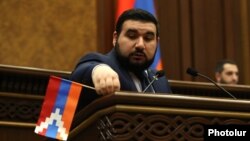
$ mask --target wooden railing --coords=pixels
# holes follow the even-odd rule
[[[0,84],[0,92],[6,92],[24,94],[41,95],[43,96],[45,92],[47,86],[48,80],[50,75],[54,75],[66,78],[69,76],[70,72],[58,71],[42,69],[27,67],[22,67],[6,65],[0,65],[0,77],[1,75]]]
[[[71,72],[58,71],[34,68],[4,65],[0,65],[0,140],[12,140],[21,141],[25,139],[34,141],[39,140],[44,140],[44,138],[34,134],[34,127],[40,112],[41,106],[46,89],[48,81],[50,75],[54,75],[65,78],[67,79]],[[80,117],[74,119],[74,127],[72,133],[72,138],[77,137],[79,132],[84,132],[84,134],[88,133],[83,126],[97,130],[93,125],[106,116],[112,120],[115,112],[125,112],[125,117],[130,118],[140,117],[141,114],[145,117],[151,119],[153,113],[145,109],[152,108],[159,112],[156,114],[174,120],[181,118],[181,120],[194,119],[192,114],[188,117],[180,113],[180,115],[175,114],[175,116],[164,114],[167,112],[161,113],[157,108],[162,109],[167,105],[159,105],[158,104],[149,100],[147,95],[144,99],[140,96],[126,96],[118,94],[94,102],[91,108],[83,110],[85,114],[78,113],[76,117]],[[184,108],[184,113],[197,109],[204,100],[215,98],[215,99],[211,101],[215,106],[211,109],[199,109],[209,112],[210,110],[216,112],[218,107],[220,112],[225,112],[222,108],[224,103],[220,104],[221,100],[234,100],[227,95],[212,84],[207,83],[183,81],[169,80],[173,93],[168,95],[171,97],[162,97],[158,95],[150,95],[151,100],[161,103],[171,103],[171,99],[176,102],[171,105],[166,106],[169,108],[178,109],[177,111]],[[230,110],[237,111],[242,109],[242,100],[248,101],[250,98],[250,86],[242,85],[228,86],[230,85],[221,85],[227,90],[233,94],[239,99],[239,102],[230,101],[225,104],[233,105]],[[129,102],[125,104],[131,108],[118,107],[123,104],[122,100]],[[145,110],[151,114],[150,118],[143,112],[141,113],[140,110]],[[185,98],[191,99],[193,97],[197,101],[185,101]],[[199,115],[202,120],[207,120],[208,116],[204,117]],[[249,116],[244,111],[240,114]],[[123,110],[130,110],[133,114],[129,113]],[[186,107],[178,107],[184,103]],[[142,109],[132,106],[142,106]],[[18,133],[17,135],[13,136],[13,132]],[[113,103],[105,106],[105,103]],[[143,100],[134,101],[139,98]],[[219,120],[224,116],[220,115]],[[154,105],[144,105],[151,103]],[[108,115],[102,114],[106,112],[108,113]],[[217,118],[214,118],[215,122],[217,122]],[[159,101],[160,99],[164,99],[164,101]],[[195,107],[193,102],[197,103]],[[244,123],[249,121],[243,120]],[[198,97],[201,101],[197,100]],[[140,118],[135,120],[140,120]]]
[[[0,77],[1,75],[0,84],[0,92],[5,92],[25,94],[39,95],[43,96],[45,92],[47,86],[48,80],[50,75],[54,75],[68,79],[70,72],[64,71],[59,71],[42,69],[27,67],[22,67],[6,65],[0,65]],[[183,81],[173,80],[169,80],[172,90],[174,94],[195,95],[203,96],[222,97],[230,97],[211,83],[199,82]],[[250,99],[250,86],[246,85],[226,85],[221,84],[222,88],[223,87],[238,98],[243,99]]]
[[[211,83],[199,82],[183,81],[173,80],[168,81],[170,82],[171,87],[174,94],[190,95],[199,96],[208,96],[215,97],[228,98],[232,98],[232,97],[221,90],[213,84]],[[250,99],[250,86],[248,85],[234,85],[218,84],[221,86],[237,98],[240,99]]]

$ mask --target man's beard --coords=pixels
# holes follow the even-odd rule
[[[222,84],[236,84],[238,82],[231,80],[233,81],[226,81],[226,80],[222,78],[220,82]]]
[[[122,67],[126,68],[127,70],[132,72],[135,73],[140,73],[146,69],[153,63],[153,59],[148,60],[148,59],[143,51],[144,50],[137,50],[131,53],[127,56],[125,56],[121,53],[120,48],[118,43],[116,42],[115,46],[115,50],[117,54],[117,58]],[[146,58],[144,62],[134,62],[130,61],[130,57],[136,53],[138,53],[142,54],[142,53],[144,54]]]

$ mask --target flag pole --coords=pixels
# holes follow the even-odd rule
[[[89,89],[95,90],[95,88],[84,84],[78,83],[80,85],[86,88],[90,88]]]
[[[90,89],[95,90],[95,88],[91,86],[86,85],[81,83],[70,80],[63,78],[65,81],[71,82],[82,86]],[[55,78],[60,79],[60,77],[55,76],[51,75],[50,77],[54,77]]]

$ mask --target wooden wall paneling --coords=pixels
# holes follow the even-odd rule
[[[200,72],[205,74],[211,77],[212,78],[214,78],[214,68],[217,61],[223,53],[224,52],[223,47],[224,46],[223,41],[223,28],[222,13],[221,9],[222,5],[221,1],[213,0],[207,0],[201,1],[197,0],[193,0],[192,2],[193,10],[193,27],[194,56],[194,62],[195,66]],[[203,81],[205,80],[199,78],[196,80]]]
[[[249,43],[245,50],[247,54],[246,55],[245,62],[243,63],[247,65],[246,66],[245,73],[243,74],[245,77],[245,82],[244,80],[245,84],[246,84],[250,85],[250,45],[249,45],[250,43]],[[248,18],[248,27],[250,27],[250,3],[248,0],[247,3],[247,7],[248,5],[247,10],[248,16],[247,14]],[[246,41],[250,42],[250,28],[248,28],[248,40]]]
[[[116,9],[115,4],[116,6],[116,0],[107,0],[103,1],[97,1],[97,14],[98,12],[97,21],[97,28],[98,34],[97,45],[98,51],[102,53],[106,53],[110,51],[113,47],[112,41],[113,37],[113,33],[115,26],[115,13]]]
[[[193,48],[192,49],[193,44],[192,39],[192,26],[191,21],[192,13],[190,1],[186,0],[181,0],[179,1],[180,7],[180,38],[181,62],[180,64],[181,76],[180,78],[183,80],[191,80],[192,78],[188,75],[186,73],[186,69],[193,66],[193,61],[192,63],[193,56],[192,52]]]
[[[244,72],[245,63],[249,64],[248,63],[248,62],[249,61],[245,62],[242,55],[244,51],[243,52],[244,40],[245,36],[243,33],[245,30],[245,26],[242,26],[242,25],[244,21],[242,15],[245,12],[242,12],[242,1],[234,0],[230,0],[228,1],[224,0],[225,10],[224,8],[225,28],[225,48],[226,50],[225,55],[226,57],[224,58],[227,58],[235,60],[239,67],[240,75],[239,85],[240,84],[248,84],[244,81],[247,80],[248,78],[245,79],[244,75],[245,71]]]
[[[241,55],[239,57],[241,58],[242,64],[243,70],[242,68],[241,75],[241,80],[242,78],[245,84],[250,84],[250,62],[249,64],[250,58],[250,45],[249,41],[250,37],[250,25],[249,27],[250,21],[249,22],[250,16],[249,11],[250,13],[250,11],[248,7],[250,5],[248,0],[241,0],[240,2],[240,6],[241,14],[240,12],[241,20],[241,32],[242,36],[241,37],[242,47],[240,48],[241,50]]]
[[[248,59],[249,54],[247,50],[249,49],[249,34],[249,21],[248,23],[249,15],[247,10],[249,6],[250,5],[246,3],[246,1],[231,0],[229,1],[224,1],[225,7],[225,32],[226,42],[225,40],[226,46],[225,58],[227,58],[235,60],[239,67],[240,75],[239,85],[240,84],[250,84],[249,82],[247,82],[250,78],[249,79],[248,72],[250,71],[245,70],[246,66],[247,68],[249,63],[249,57]]]
[[[209,39],[204,42],[204,44],[208,45],[205,47],[208,48],[204,51],[209,53],[205,61],[202,63],[204,66],[203,68],[205,68],[204,73],[208,75],[212,78],[214,79],[214,69],[217,62],[226,50],[224,49],[225,45],[224,40],[225,36],[224,31],[223,9],[223,5],[222,1],[214,0],[210,1],[210,0],[205,1],[209,3],[210,4],[205,3],[206,7],[206,15],[209,15],[207,21],[207,33],[204,33],[208,35],[206,39]]]
[[[203,62],[205,60],[201,58],[204,56],[205,56],[204,51],[204,47],[203,43],[205,42],[205,34],[204,36],[205,31],[204,24],[205,24],[204,17],[205,14],[203,8],[204,10],[204,2],[202,1],[193,1],[193,0],[191,1],[192,15],[192,29],[193,51],[193,67],[201,71],[201,67],[197,64],[201,64],[202,60]],[[197,58],[200,58],[201,60],[197,60]]]
[[[180,42],[179,43],[180,37],[179,20],[179,1],[165,0],[163,1],[158,1],[159,5],[159,20],[161,29],[160,30],[160,40],[162,55],[164,69],[166,72],[169,79],[181,79],[181,72],[182,72],[181,68],[179,64],[181,63]]]
[[[242,77],[243,71],[244,73],[243,69],[244,65],[242,59],[242,52],[241,50],[243,42],[242,44],[242,42],[241,23],[241,10],[240,1],[236,0],[234,0],[233,3],[234,7],[233,14],[234,21],[233,19],[234,27],[235,43],[235,48],[234,46],[235,50],[234,49],[235,53],[235,57],[236,55],[235,59],[238,64],[240,73],[239,83],[244,84],[244,82]]]
[[[236,39],[237,33],[236,35],[237,30],[235,30],[235,27],[236,25],[234,21],[235,19],[235,14],[234,14],[236,9],[235,8],[234,4],[234,0],[224,0],[223,3],[223,20],[224,28],[223,26],[224,36],[224,45],[223,50],[224,50],[223,54],[222,58],[223,57],[237,61],[236,60],[236,49],[237,45],[236,43]]]

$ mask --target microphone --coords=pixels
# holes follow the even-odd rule
[[[200,76],[210,81],[211,82],[220,89],[232,97],[232,98],[237,99],[236,97],[222,87],[220,86],[214,81],[208,77],[198,72],[194,69],[190,68],[187,68],[186,72],[192,76],[194,77],[199,76]]]
[[[142,92],[143,93],[145,93],[150,86],[152,86],[153,83],[157,80],[159,80],[157,79],[163,76],[164,76],[165,72],[162,70],[158,70],[160,71],[157,71],[155,75],[154,75],[152,80]]]

